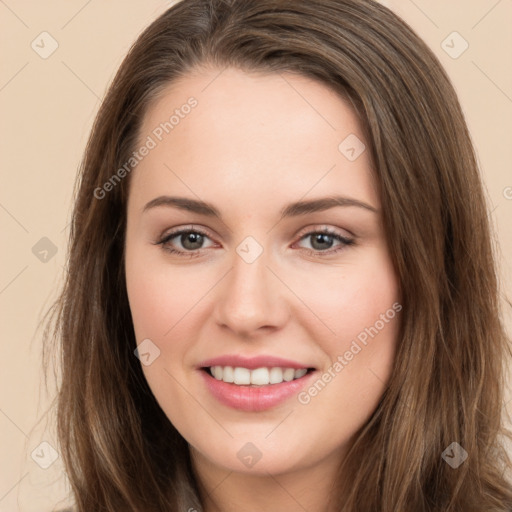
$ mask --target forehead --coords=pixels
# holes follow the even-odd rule
[[[256,203],[261,194],[283,195],[295,200],[309,191],[320,194],[342,192],[363,198],[377,206],[378,201],[373,180],[369,151],[364,151],[354,160],[346,150],[353,146],[358,153],[367,144],[356,115],[349,103],[321,82],[299,75],[288,73],[248,73],[234,68],[197,70],[170,84],[148,108],[139,133],[139,146],[151,139],[153,147],[137,166],[137,171],[132,174],[132,186],[135,195],[149,199],[158,193],[171,192],[178,188],[201,197],[211,197],[211,192],[233,199],[243,193],[243,200]]]

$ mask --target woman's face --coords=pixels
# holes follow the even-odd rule
[[[397,280],[390,259],[383,228],[378,194],[360,125],[348,104],[323,84],[293,74],[250,74],[230,68],[197,71],[172,84],[147,112],[140,134],[136,166],[131,170],[126,241],[126,272],[127,288],[141,364],[150,387],[165,414],[190,445],[195,463],[239,472],[280,474],[338,462],[352,437],[370,417],[381,398],[392,369],[401,308]]]

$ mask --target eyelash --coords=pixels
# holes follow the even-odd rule
[[[180,229],[165,235],[162,239],[155,243],[155,245],[162,245],[163,250],[180,257],[189,258],[199,257],[204,249],[198,249],[194,251],[180,251],[166,245],[169,241],[183,234],[193,233],[202,235],[205,237],[210,238],[203,230],[196,228],[192,229],[188,228]],[[331,236],[343,244],[336,249],[331,249],[322,251],[311,249],[303,248],[308,254],[316,256],[330,256],[344,250],[348,246],[354,245],[356,240],[347,238],[340,235],[334,231],[328,228],[322,228],[324,229],[310,231],[301,236],[299,240],[300,241],[310,236],[318,234],[326,234]]]

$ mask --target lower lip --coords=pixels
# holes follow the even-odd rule
[[[302,377],[288,382],[284,381],[282,383],[256,387],[226,383],[213,377],[206,370],[200,370],[206,385],[210,392],[218,401],[227,406],[236,409],[249,412],[256,412],[270,409],[284,402],[292,396],[298,394],[311,378],[315,371],[309,372]]]

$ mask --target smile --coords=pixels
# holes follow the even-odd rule
[[[231,383],[240,386],[263,386],[279,384],[285,381],[288,382],[301,378],[308,372],[307,368],[296,369],[290,368],[273,367],[269,368],[263,367],[255,369],[250,369],[242,367],[222,366],[219,365],[206,368],[215,379],[220,380],[226,383]]]

